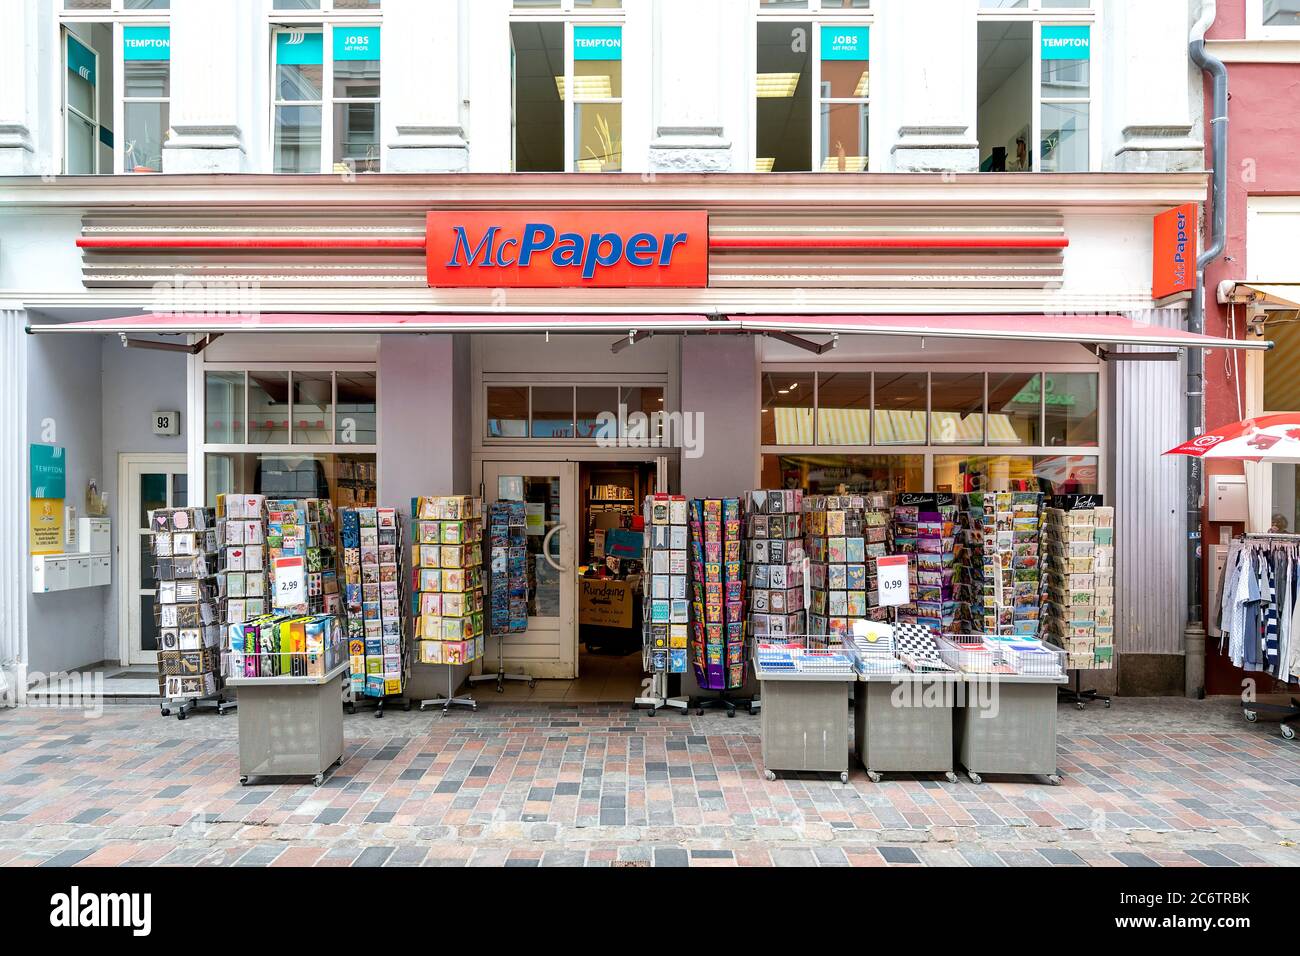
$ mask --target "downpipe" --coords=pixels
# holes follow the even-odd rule
[[[1212,81],[1212,114],[1210,122],[1213,159],[1211,170],[1211,208],[1208,243],[1196,260],[1195,285],[1188,311],[1188,330],[1201,335],[1204,331],[1205,268],[1222,254],[1225,246],[1227,221],[1226,187],[1227,183],[1228,79],[1225,64],[1205,50],[1205,34],[1217,15],[1217,3],[1213,0],[1203,0],[1200,15],[1189,34],[1189,57]],[[1204,497],[1204,471],[1200,459],[1187,458],[1186,535],[1187,621],[1184,632],[1185,664],[1185,696],[1198,699],[1205,697],[1206,632],[1202,601],[1203,565],[1202,517]],[[1187,349],[1186,413],[1188,438],[1199,437],[1204,431],[1204,355],[1201,349]]]

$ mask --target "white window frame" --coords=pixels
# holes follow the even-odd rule
[[[1103,27],[1101,13],[1096,5],[1081,4],[1075,8],[1043,8],[1040,0],[1029,0],[1029,7],[1001,9],[981,7],[978,11],[978,22],[1029,22],[1031,26],[1032,87],[1031,96],[1032,115],[1030,153],[1033,173],[1042,172],[1042,105],[1087,103],[1088,107],[1089,139],[1088,169],[1079,172],[1097,172],[1101,170],[1102,98],[1097,88],[1098,81],[1105,75],[1101,39]],[[1090,30],[1089,61],[1089,91],[1087,97],[1049,97],[1045,102],[1042,96],[1042,77],[1041,40],[1043,25],[1054,26],[1088,26]]]
[[[579,437],[563,438],[534,437],[531,433],[532,387],[561,387],[573,389],[573,423],[576,427],[576,391],[580,388],[614,388],[619,390],[619,400],[623,401],[623,391],[641,388],[660,388],[663,392],[663,411],[672,412],[673,400],[670,396],[670,385],[666,374],[653,372],[616,375],[605,373],[580,374],[570,373],[483,373],[479,377],[479,386],[476,392],[475,423],[476,446],[484,449],[500,446],[527,446],[531,449],[563,447],[600,447],[600,439]],[[528,388],[527,436],[492,436],[488,434],[487,397],[489,388]],[[673,449],[657,449],[668,455]]]
[[[68,144],[70,140],[68,129],[70,119],[75,116],[91,124],[93,128],[92,150],[93,166],[90,175],[99,174],[100,130],[99,79],[101,75],[101,55],[93,46],[74,35],[60,22],[58,34],[59,38],[61,141],[61,153],[59,169],[65,174],[70,174],[67,165],[69,154]],[[71,105],[68,98],[68,39],[74,39],[94,55],[96,81],[93,92],[94,117],[89,116]],[[115,133],[114,146],[117,142]]]
[[[839,364],[763,363],[759,378],[768,373],[801,373],[836,374],[841,372],[898,374],[903,373],[985,373],[984,440],[982,444],[935,444],[928,442],[932,399],[928,386],[926,416],[927,442],[923,444],[874,444],[874,415],[870,413],[871,444],[817,444],[819,389],[814,383],[813,422],[813,443],[804,445],[762,444],[759,450],[760,456],[840,455],[849,456],[914,456],[923,458],[925,491],[934,490],[935,462],[936,457],[1013,457],[1020,458],[1082,456],[1096,458],[1098,467],[1097,494],[1107,494],[1108,428],[1108,409],[1105,365],[1083,363],[1015,365],[966,364],[909,364],[851,363]],[[1097,445],[1016,445],[989,443],[988,407],[988,376],[1003,374],[1036,374],[1043,376],[1054,373],[1081,373],[1098,375]],[[1045,437],[1045,394],[1040,386],[1039,433]],[[757,434],[762,435],[762,399],[755,410]],[[871,413],[875,411],[875,387],[873,378]]]
[[[1245,39],[1252,40],[1300,41],[1300,18],[1295,26],[1267,26],[1264,22],[1264,0],[1246,0],[1245,21]]]
[[[554,171],[570,173],[579,171],[574,155],[575,107],[577,103],[618,105],[620,113],[619,133],[622,140],[626,117],[625,96],[574,100],[574,28],[584,26],[618,26],[626,48],[626,6],[603,8],[576,7],[575,0],[561,0],[560,6],[552,8],[511,7],[507,29],[507,40],[511,43],[509,26],[518,23],[563,23],[563,40],[565,97],[563,103],[563,169]],[[515,172],[517,139],[515,102],[516,90],[515,73],[512,48],[510,130],[510,171]],[[620,89],[625,95],[627,78],[620,58]],[[620,163],[620,171],[626,170],[627,164],[624,157]]]
[[[314,171],[281,174],[286,175],[332,174],[336,172],[333,159],[334,107],[335,103],[374,102],[379,106],[378,153],[381,173],[385,163],[383,112],[382,43],[382,7],[373,9],[333,9],[326,11],[308,11],[272,10],[269,20],[269,103],[265,162],[264,169],[275,171],[276,110],[282,106],[319,106],[321,113],[320,169]],[[333,29],[337,28],[376,27],[381,30],[381,65],[380,96],[376,98],[334,97]],[[278,98],[278,84],[277,35],[295,31],[320,32],[322,37],[322,74],[320,100],[287,101]],[[322,0],[322,6],[330,4],[332,0]]]
[[[874,171],[877,167],[871,142],[870,87],[866,98],[825,97],[821,73],[821,30],[822,26],[866,27],[874,32],[875,24],[874,7],[855,9],[827,6],[828,0],[809,0],[806,8],[768,8],[761,5],[760,0],[751,0],[755,23],[810,23],[809,43],[812,101],[811,107],[809,172],[825,172],[821,158],[822,146],[822,104],[865,104],[868,108],[867,168],[863,172]],[[749,170],[758,172],[757,122],[758,100],[757,95],[758,55],[757,28],[753,32],[749,50],[750,76],[749,99]],[[872,59],[868,58],[868,71],[870,76]],[[876,78],[872,76],[870,81],[873,88]]]
[[[169,105],[168,115],[170,128],[171,83],[172,79],[170,53],[167,60],[169,94],[164,97],[127,97],[125,89],[126,62],[124,55],[126,26],[154,26],[170,28],[170,21],[154,18],[132,18],[129,24],[120,21],[114,24],[114,40],[116,52],[114,67],[114,87],[116,94],[114,98],[114,173],[127,173],[125,162],[126,153],[125,118],[127,103],[165,103]],[[167,137],[164,132],[163,141],[164,145]]]

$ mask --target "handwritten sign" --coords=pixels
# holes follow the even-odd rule
[[[895,555],[876,559],[878,605],[884,607],[896,607],[911,603],[909,565],[908,555]]]

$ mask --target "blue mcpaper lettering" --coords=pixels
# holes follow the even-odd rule
[[[501,236],[500,225],[490,225],[474,243],[465,226],[455,226],[452,255],[445,265],[449,268],[471,267],[486,268],[529,267],[535,256],[548,254],[555,267],[580,269],[582,279],[592,279],[599,268],[614,266],[623,261],[636,268],[669,267],[676,248],[688,241],[689,232],[668,232],[661,235],[647,232],[636,233],[626,240],[619,232],[597,232],[586,235],[572,232],[557,233],[554,227],[546,223],[527,223],[519,236]]]
[[[1187,231],[1187,217],[1183,212],[1179,211],[1177,218],[1176,242],[1174,260],[1175,265],[1174,274],[1174,280],[1180,286],[1186,281],[1186,251],[1189,238]]]

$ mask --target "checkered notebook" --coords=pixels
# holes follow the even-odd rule
[[[931,629],[923,625],[909,622],[901,622],[894,626],[894,643],[896,656],[914,671],[947,671],[952,670],[940,660],[937,647]]]

